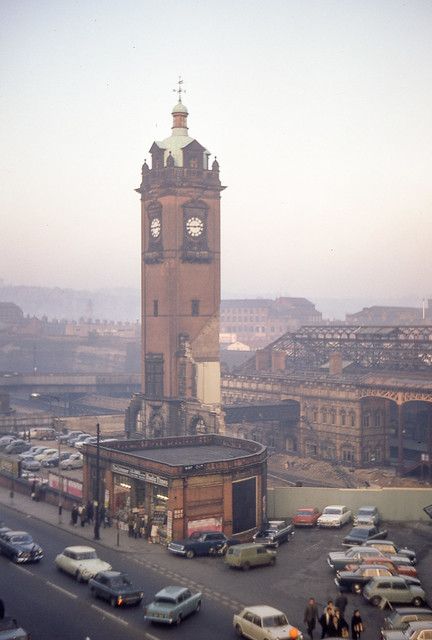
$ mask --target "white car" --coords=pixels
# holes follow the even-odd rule
[[[234,614],[233,621],[233,625],[237,635],[240,637],[244,636],[252,640],[303,640],[303,634],[295,627],[289,624],[287,617],[284,613],[272,607],[264,605],[246,607],[238,614]]]
[[[81,453],[74,453],[64,460],[60,461],[60,468],[68,470],[82,468],[83,466],[83,457]]]
[[[352,511],[343,505],[330,505],[325,507],[321,515],[318,519],[317,524],[318,527],[336,527],[340,528],[345,524],[351,522],[352,518]]]
[[[58,450],[53,448],[48,448],[41,452],[33,456],[35,460],[40,461],[44,459],[46,459],[51,456],[54,456],[58,454]]]
[[[86,546],[71,546],[65,548],[62,553],[58,554],[55,559],[55,564],[58,569],[75,576],[78,582],[87,581],[92,578],[98,573],[102,571],[108,571],[112,568],[110,564],[99,559],[94,548]]]

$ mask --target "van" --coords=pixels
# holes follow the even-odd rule
[[[276,561],[276,550],[268,548],[262,544],[250,543],[231,546],[228,549],[225,558],[225,563],[231,568],[240,568],[244,570],[247,570],[255,566],[274,565]]]
[[[56,436],[56,432],[55,429],[47,427],[37,427],[30,430],[31,437],[37,440],[55,440]]]

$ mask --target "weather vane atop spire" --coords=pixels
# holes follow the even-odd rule
[[[182,93],[186,93],[186,89],[182,89],[183,82],[183,80],[180,75],[177,83],[179,88],[173,89],[173,93],[174,92],[178,93],[178,97],[180,103],[181,101],[181,95]]]

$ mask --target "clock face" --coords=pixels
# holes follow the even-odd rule
[[[204,224],[200,218],[196,217],[192,217],[187,220],[186,225],[186,229],[188,234],[192,237],[196,238],[200,236],[203,232]]]
[[[150,228],[151,234],[154,239],[158,238],[161,232],[161,222],[159,218],[155,217],[151,220]]]

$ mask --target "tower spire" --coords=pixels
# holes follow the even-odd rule
[[[177,105],[173,108],[172,112],[173,118],[173,123],[172,127],[173,135],[186,136],[188,135],[188,130],[187,121],[188,111],[185,105],[183,105],[181,98],[182,93],[186,91],[182,88],[183,80],[180,75],[178,81],[178,88],[172,90],[178,94],[178,101]]]
[[[174,92],[178,94],[178,100],[180,104],[182,102],[181,98],[181,94],[184,93],[186,93],[186,90],[182,88],[182,86],[184,82],[180,75],[179,74],[179,78],[177,82],[178,86],[178,88],[173,89],[173,93]]]

